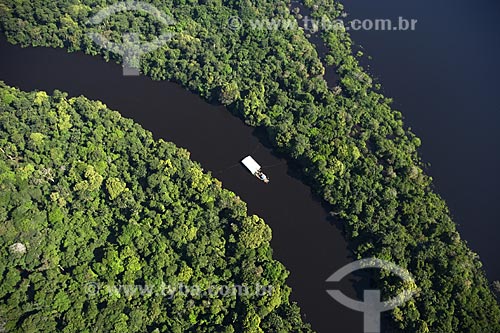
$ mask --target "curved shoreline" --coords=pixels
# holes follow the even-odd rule
[[[343,307],[328,296],[326,279],[339,268],[350,261],[346,243],[339,230],[330,224],[328,212],[312,194],[309,187],[291,175],[285,160],[275,155],[259,141],[257,130],[242,123],[240,119],[230,114],[224,107],[211,105],[176,84],[164,81],[154,81],[147,77],[123,77],[121,66],[81,53],[68,53],[62,49],[38,48],[23,48],[8,44],[3,37],[0,41],[0,80],[24,90],[66,91],[72,96],[84,95],[88,98],[100,100],[110,108],[117,110],[125,117],[131,118],[153,133],[155,137],[174,142],[177,146],[189,149],[192,158],[223,182],[224,187],[236,193],[247,203],[249,214],[259,214],[273,229],[272,246],[275,258],[282,262],[290,272],[287,282],[292,288],[291,299],[297,302],[314,330],[321,332],[340,330],[344,332],[362,332],[362,314]],[[273,182],[264,186],[239,165],[239,160],[247,154],[253,154],[268,172]],[[347,294],[355,295],[350,281],[346,279],[339,286]]]

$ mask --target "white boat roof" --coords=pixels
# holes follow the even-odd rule
[[[246,156],[241,162],[252,174],[256,172],[261,169],[261,166],[250,156]]]

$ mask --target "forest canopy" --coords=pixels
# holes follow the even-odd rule
[[[408,332],[500,332],[500,309],[486,278],[480,260],[459,236],[446,203],[433,189],[432,178],[427,175],[417,150],[421,143],[420,139],[404,126],[402,113],[393,109],[390,99],[381,94],[354,55],[350,36],[342,28],[322,32],[321,37],[329,49],[324,58],[320,57],[301,29],[250,29],[245,25],[240,29],[228,29],[227,20],[237,15],[243,22],[258,19],[293,19],[289,1],[154,0],[149,2],[175,19],[175,38],[142,58],[141,71],[153,79],[175,81],[210,101],[222,103],[249,125],[264,128],[275,149],[287,156],[301,168],[303,178],[329,206],[332,214],[343,224],[345,233],[357,258],[375,257],[389,261],[407,269],[414,275],[421,294],[390,314],[395,328]],[[115,39],[123,32],[137,32],[149,37],[160,33],[159,26],[146,16],[122,12],[99,26],[89,26],[88,19],[102,9],[117,1],[63,0],[57,2],[5,0],[0,9],[0,27],[10,42],[24,45],[63,47],[71,51],[81,50],[89,54],[102,56],[107,60],[120,61],[120,57],[96,45],[85,33],[98,30]],[[343,6],[332,0],[315,1],[305,0],[314,17],[339,18]],[[324,78],[325,65],[334,67],[338,77],[337,87],[329,87]],[[377,282],[385,295],[395,293],[399,287],[385,278]],[[43,138],[35,136],[34,140],[43,142]]]
[[[230,332],[311,332],[309,326],[303,323],[297,306],[289,302],[290,289],[285,283],[288,273],[282,264],[273,259],[270,246],[271,230],[260,217],[246,215],[246,205],[235,194],[222,188],[220,182],[204,172],[199,165],[191,161],[187,151],[167,142],[154,140],[152,134],[99,102],[80,97],[70,98],[57,90],[51,96],[42,91],[26,93],[0,83],[0,331],[17,332]],[[129,287],[150,288],[149,292]],[[238,287],[247,288],[240,293]]]

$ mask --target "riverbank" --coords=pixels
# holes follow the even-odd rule
[[[227,18],[237,14],[243,23],[272,17],[285,20],[291,17],[286,2],[261,2],[258,9],[247,3],[237,5],[208,3],[194,8],[189,4],[168,9],[168,2],[158,3],[162,10],[173,13],[181,24],[176,27],[180,33],[179,38],[143,59],[141,70],[155,79],[176,81],[207,99],[227,105],[229,109],[254,127],[264,127],[273,147],[297,162],[302,171],[304,180],[332,207],[332,214],[340,218],[356,257],[384,258],[408,269],[416,278],[422,290],[419,297],[390,314],[394,323],[402,329],[412,331],[499,331],[500,313],[481,268],[481,263],[460,238],[445,202],[434,192],[432,180],[425,171],[417,150],[421,143],[420,139],[403,125],[403,114],[393,109],[389,99],[374,90],[371,78],[358,64],[349,36],[341,31],[328,31],[324,37],[329,49],[327,64],[337,66],[342,93],[330,91],[323,77],[324,71],[314,49],[300,30],[277,31],[256,29],[248,25],[236,30],[226,24]],[[79,50],[117,60],[109,51],[99,48],[89,38],[85,15],[72,16],[72,7],[60,6],[55,13],[40,16],[43,12],[14,3],[1,27],[11,40],[27,45],[66,46],[71,50]],[[153,38],[154,31],[137,31],[153,25],[126,26],[129,20],[113,20],[106,28],[118,32],[141,32]],[[376,284],[385,296],[406,288],[401,282],[386,278]],[[333,2],[325,2],[314,9],[319,16],[323,13],[333,17],[340,15],[341,8]],[[448,312],[450,302],[454,304],[455,313]],[[67,25],[69,14],[75,24]],[[96,26],[89,29],[98,32],[103,28]],[[40,35],[40,28],[50,33]],[[458,295],[450,290],[462,290]],[[27,23],[19,26],[19,19]],[[82,38],[67,38],[76,35]]]
[[[11,85],[28,91],[38,89],[49,91],[56,89],[64,90],[72,96],[84,95],[90,98],[103,101],[109,108],[119,110],[123,116],[133,119],[158,138],[174,142],[177,146],[189,149],[192,158],[222,181],[224,187],[236,193],[247,203],[249,214],[257,214],[269,224],[273,231],[272,248],[276,259],[282,262],[290,272],[288,283],[292,288],[291,298],[299,304],[309,323],[319,332],[329,332],[340,329],[344,332],[362,333],[362,315],[343,307],[328,296],[326,279],[339,268],[350,261],[347,245],[339,230],[330,224],[328,212],[312,194],[308,187],[292,176],[285,160],[272,153],[271,149],[260,142],[254,129],[243,124],[240,119],[231,115],[224,107],[211,105],[176,84],[162,81],[153,81],[145,76],[123,78],[120,65],[105,62],[101,59],[78,53],[69,53],[61,49],[39,48],[23,48],[6,43],[4,39],[0,39],[0,79]],[[272,179],[271,183],[264,186],[244,169],[238,161],[248,154],[252,154],[261,164]],[[353,295],[352,286],[347,278],[339,287],[347,294]]]
[[[384,94],[394,98],[394,106],[404,114],[406,124],[421,138],[423,143],[419,150],[425,162],[430,163],[426,170],[433,177],[436,190],[447,201],[462,236],[480,257],[490,281],[500,280],[500,262],[498,258],[500,247],[497,240],[500,233],[500,212],[496,207],[496,202],[500,195],[500,148],[500,116],[496,97],[500,72],[500,36],[500,23],[496,17],[500,10],[500,4],[493,1],[482,1],[473,3],[463,0],[455,1],[447,0],[436,3],[431,1],[405,2],[394,0],[380,0],[375,4],[369,0],[345,0],[344,4],[349,19],[366,19],[385,18],[395,20],[400,16],[419,20],[415,31],[397,32],[353,30],[351,34],[357,48],[371,56],[361,58],[362,64],[377,82],[382,85]],[[446,23],[441,19],[446,16]]]

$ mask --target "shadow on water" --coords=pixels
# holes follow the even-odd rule
[[[287,282],[293,289],[291,297],[301,308],[306,320],[318,332],[362,333],[362,313],[348,309],[339,304],[326,293],[327,289],[338,288],[351,298],[357,295],[349,275],[337,284],[326,283],[326,279],[337,270],[352,260],[348,247],[339,229],[341,223],[333,221],[328,209],[299,179],[300,173],[297,167],[272,150],[265,131],[247,126],[223,107],[210,104],[176,84],[164,81],[154,81],[144,76],[132,77],[122,77],[122,67],[81,53],[69,53],[61,49],[39,48],[23,48],[6,43],[4,38],[0,38],[0,79],[9,85],[28,91],[39,89],[51,92],[56,89],[67,92],[71,96],[84,95],[91,99],[100,100],[110,108],[117,110],[125,117],[131,118],[153,133],[154,137],[170,141],[190,151],[192,159],[201,163],[204,168],[223,182],[224,187],[237,193],[246,203],[250,214],[259,214],[273,229],[272,246],[275,258],[281,261],[291,273]],[[265,185],[249,174],[240,164],[240,159],[249,154],[253,155],[271,178],[270,184]]]
[[[288,159],[284,153],[281,153],[275,150],[270,140],[265,127],[260,126],[253,130],[252,135],[258,138],[261,145],[269,149],[271,154],[277,159],[282,161],[281,163],[269,166],[263,166],[263,169],[269,169],[282,164],[287,164],[287,175],[301,182],[305,186],[309,186],[305,180],[305,176],[298,162]],[[327,214],[325,219],[331,226],[335,226],[345,238],[345,233],[344,224],[339,219],[335,218],[335,215],[332,211],[334,208],[311,189],[311,199],[319,204]],[[352,250],[350,244],[346,244],[350,257],[352,257]]]

